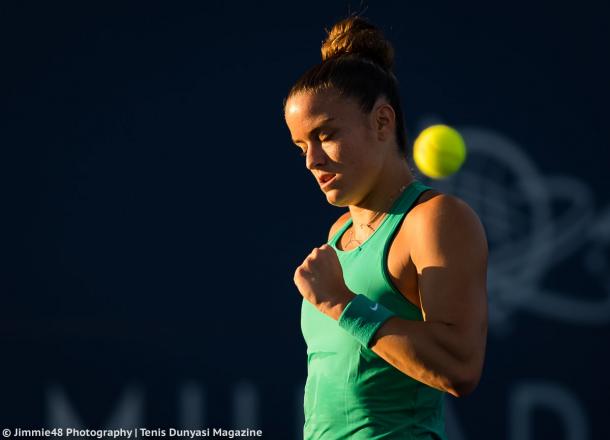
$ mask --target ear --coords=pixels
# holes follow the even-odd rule
[[[376,133],[378,140],[383,141],[391,139],[395,130],[395,112],[391,105],[384,99],[380,98],[377,103],[372,112],[373,118],[373,127]]]

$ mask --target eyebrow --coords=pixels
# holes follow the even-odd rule
[[[332,117],[328,117],[322,121],[314,128],[308,133],[308,136],[313,134],[318,131],[322,128],[329,122],[334,120],[336,118]],[[295,144],[298,142],[303,142],[300,140],[296,139],[292,139],[292,140]]]

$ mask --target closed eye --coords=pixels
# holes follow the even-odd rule
[[[330,140],[332,138],[333,134],[328,134],[330,135],[322,136],[319,138],[321,142],[324,142]]]

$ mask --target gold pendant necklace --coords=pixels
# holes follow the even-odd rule
[[[359,247],[362,243],[362,241],[353,238],[353,233],[354,229],[353,224],[351,229],[350,227],[350,234],[349,239],[345,246],[347,247],[353,241],[357,243]],[[372,220],[368,223],[359,225],[362,228],[366,226],[374,232],[376,230],[371,226],[377,218],[384,211],[381,211],[377,213],[376,214]]]
[[[358,225],[362,228],[366,226],[373,232],[376,230],[371,226],[384,211],[376,212],[372,220],[365,224]],[[364,242],[353,238],[354,224],[352,224],[350,231],[349,241],[345,244],[344,249],[347,248],[352,241],[358,243],[358,248]],[[398,198],[407,186],[408,185],[403,185],[398,194]],[[390,205],[390,208],[393,204],[394,200],[396,200],[396,196]]]

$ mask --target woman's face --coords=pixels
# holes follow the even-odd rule
[[[314,94],[310,93],[302,93],[292,96],[287,102],[285,108],[285,119],[293,141],[301,149],[305,159],[305,165],[312,173],[321,189],[325,194],[329,203],[336,206],[356,205],[366,196],[377,180],[382,169],[386,151],[380,143],[384,138],[380,136],[374,110],[369,116],[362,112],[354,99],[342,97],[333,91]],[[334,178],[324,186],[322,175],[334,174]]]

